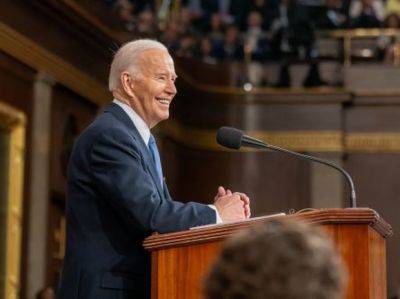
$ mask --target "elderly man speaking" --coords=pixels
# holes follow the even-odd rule
[[[194,226],[244,219],[250,215],[249,198],[243,193],[232,192],[219,186],[213,205],[207,205],[191,202],[184,204],[172,200],[163,178],[160,158],[156,143],[150,129],[169,117],[169,107],[176,93],[175,83],[176,77],[173,61],[166,48],[161,43],[151,40],[136,40],[121,47],[114,56],[109,75],[109,88],[114,97],[113,102],[107,106],[103,113],[82,133],[76,142],[69,162],[68,175],[68,194],[66,211],[67,219],[67,239],[66,252],[58,296],[59,299],[150,298],[150,256],[142,247],[142,240],[154,231],[161,233],[184,230]]]

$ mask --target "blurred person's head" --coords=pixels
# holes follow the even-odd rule
[[[202,56],[206,56],[211,55],[213,47],[212,44],[211,40],[207,37],[203,37],[200,42],[200,49]]]
[[[162,34],[162,41],[167,47],[172,43],[174,43],[178,41],[179,35],[179,27],[177,23],[175,22],[169,22],[166,26],[166,27]]]
[[[266,0],[254,0],[254,5],[258,7],[261,7],[265,5],[266,4]]]
[[[138,19],[137,29],[139,32],[146,33],[154,33],[155,25],[155,20],[154,13],[150,10],[144,10],[139,14]]]
[[[210,24],[211,31],[222,31],[222,27],[223,25],[221,15],[217,13],[214,13],[211,15]]]
[[[221,253],[211,270],[205,282],[205,293],[207,299],[235,299],[239,298],[254,299],[263,298],[286,299],[339,299],[343,293],[344,279],[344,274],[340,260],[329,239],[321,230],[301,222],[272,221],[242,232],[227,241],[224,245]]]
[[[225,35],[225,43],[234,43],[238,42],[239,35],[239,31],[237,27],[234,25],[230,25],[226,28]]]
[[[127,22],[132,22],[134,19],[134,7],[132,3],[130,1],[126,0],[118,0],[116,4],[118,8],[120,18],[124,21]]]
[[[182,8],[179,13],[179,20],[182,24],[189,25],[191,24],[192,19],[192,15],[190,11],[186,8]]]
[[[385,27],[388,28],[400,28],[400,17],[399,15],[395,13],[392,13],[388,15],[385,20]]]
[[[179,35],[183,35],[187,33],[191,30],[191,28],[190,24],[187,24],[181,20],[181,15],[179,14],[172,14],[167,24],[165,31],[170,30],[176,30]]]
[[[191,34],[186,34],[182,36],[179,43],[179,47],[177,51],[177,53],[179,56],[186,57],[193,57],[195,50],[196,41],[195,37]]]
[[[247,20],[248,28],[261,28],[263,21],[262,15],[259,12],[255,11],[251,11],[248,16]]]
[[[180,47],[183,49],[187,49],[193,47],[195,43],[195,39],[191,34],[187,34],[183,36],[182,37],[180,43]]]
[[[130,10],[133,9],[133,3],[128,0],[117,0],[116,5],[121,8]]]
[[[364,9],[368,9],[372,8],[374,0],[361,0],[362,8]]]
[[[326,7],[333,9],[337,9],[341,8],[342,4],[342,0],[325,0],[325,3]]]

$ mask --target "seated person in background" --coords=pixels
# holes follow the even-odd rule
[[[238,28],[234,25],[231,25],[226,28],[224,39],[218,53],[220,54],[219,58],[230,61],[235,61],[243,59],[244,54],[243,51],[243,43],[240,37]]]
[[[218,62],[217,61],[214,48],[211,41],[208,37],[204,37],[200,40],[199,45],[199,50],[197,54],[198,58],[202,60],[203,62],[211,64],[215,64]]]
[[[287,63],[285,60],[292,59],[298,59],[302,60],[310,58],[314,42],[314,34],[307,7],[299,4],[296,0],[281,0],[279,7],[279,15],[273,20],[270,28],[268,34],[271,40],[274,56],[276,59],[280,59]]]
[[[179,42],[179,45],[175,53],[177,56],[182,57],[190,58],[195,56],[196,48],[196,41],[195,36],[189,33],[182,36]]]
[[[384,19],[385,12],[382,0],[355,0],[351,2],[350,9],[351,26],[357,28],[369,28],[380,27]]]
[[[249,13],[247,21],[247,30],[244,35],[245,47],[246,50],[254,61],[262,61],[266,59],[271,53],[270,46],[270,42],[267,35],[262,26],[263,22],[262,16],[258,11],[253,11]]]
[[[272,221],[242,232],[226,242],[219,257],[213,266],[205,282],[205,299],[254,299],[258,298],[289,299],[337,299],[342,298],[344,286],[344,272],[338,256],[334,250],[328,236],[316,228],[301,222]]]
[[[395,63],[396,57],[396,52],[398,47],[396,37],[394,36],[382,35],[377,38],[377,46],[378,44],[377,50],[378,58],[386,64],[390,65]],[[385,18],[384,28],[400,29],[400,17],[397,13],[392,13],[387,15],[386,20]]]
[[[209,26],[208,30],[207,28],[209,38],[210,38],[212,43],[218,43],[222,41],[224,36],[224,27],[221,16],[219,14],[215,13],[211,15]]]

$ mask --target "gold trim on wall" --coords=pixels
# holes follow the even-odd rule
[[[9,164],[7,172],[8,182],[7,199],[6,240],[5,249],[6,253],[5,260],[5,298],[10,299],[15,299],[19,298],[20,286],[20,269],[21,249],[22,227],[22,213],[23,191],[24,162],[25,140],[25,133],[26,119],[23,113],[5,104],[0,102],[0,126],[8,132],[9,136],[9,149],[8,158]]]
[[[340,131],[246,131],[247,134],[277,146],[283,147],[291,150],[303,152],[341,152],[358,153],[400,153],[400,133],[375,132],[373,133],[350,133],[344,134]],[[201,129],[185,126],[174,120],[170,120],[160,124],[157,130],[161,134],[166,136],[177,142],[189,147],[197,149],[215,151],[231,151],[216,144],[216,129]],[[246,149],[246,151],[256,151],[253,149]]]
[[[341,131],[247,131],[246,133],[256,138],[267,141],[272,144],[296,151],[313,152],[341,152],[343,149],[343,137]],[[159,132],[171,138],[176,141],[189,147],[206,150],[221,151],[229,151],[216,143],[216,130],[208,129],[210,130],[193,128],[182,125],[175,121],[171,120],[160,125]]]
[[[384,132],[376,132],[372,133],[352,133],[346,134],[345,141],[345,146],[347,151],[355,153],[359,152],[362,153],[378,153],[382,152],[391,153],[400,153],[400,133],[396,133],[394,132],[390,133]]]
[[[0,49],[9,55],[24,63],[37,71],[41,71],[50,75],[57,81],[84,97],[97,104],[100,105],[110,101],[111,96],[107,90],[105,85],[65,61],[61,58],[42,47],[38,44],[5,24],[0,22]]]

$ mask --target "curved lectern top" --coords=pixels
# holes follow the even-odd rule
[[[171,247],[187,245],[212,241],[220,240],[227,237],[238,230],[269,221],[272,219],[300,219],[315,224],[368,224],[383,237],[386,238],[392,234],[392,227],[386,221],[381,218],[377,212],[369,208],[346,208],[344,209],[321,209],[302,211],[288,215],[280,214],[254,218],[243,221],[205,226],[189,230],[171,233],[161,234],[154,234],[144,240],[143,246],[148,250],[152,250]]]

